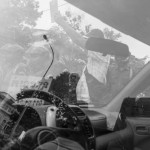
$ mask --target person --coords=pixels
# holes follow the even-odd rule
[[[54,16],[56,23],[58,23],[66,32],[71,38],[73,42],[84,49],[85,54],[86,54],[88,59],[85,68],[83,69],[83,73],[81,77],[77,87],[77,91],[78,99],[83,99],[83,94],[85,98],[86,99],[90,99],[95,105],[99,104],[100,98],[101,97],[106,94],[108,90],[107,89],[109,88],[107,82],[107,72],[109,67],[110,59],[112,55],[117,55],[125,57],[125,58],[129,56],[129,51],[127,46],[121,43],[109,40],[104,39],[104,35],[102,31],[98,29],[94,29],[86,35],[86,38],[76,32],[72,27],[68,25],[68,23],[64,21],[59,12],[56,12],[55,16]],[[121,53],[120,50],[122,47],[123,47],[123,49]]]
[[[17,68],[18,64],[23,63],[25,62],[23,60],[24,48],[17,44],[7,44],[3,46],[0,49],[0,60],[1,70],[0,74],[1,78],[1,86],[2,84],[1,90],[6,91],[7,91],[7,90],[9,86],[10,81],[13,75],[14,75]]]
[[[116,57],[116,58],[111,59],[110,64],[108,70],[107,78],[109,86],[108,85],[108,90],[106,95],[105,95],[100,99],[105,103],[103,104],[108,104],[112,99],[113,98],[124,88],[133,77],[133,69],[131,68],[129,58],[124,59],[120,57]]]
[[[38,76],[40,81],[42,78],[49,66],[52,61],[52,57],[51,47],[52,47],[52,48],[54,52],[54,60],[52,65],[47,73],[46,78],[52,76],[53,78],[54,79],[61,74],[64,70],[68,70],[70,73],[76,71],[80,73],[81,73],[81,70],[79,66],[83,66],[84,64],[83,62],[75,61],[73,61],[72,56],[77,57],[75,53],[71,50],[77,48],[70,42],[68,37],[62,31],[61,33],[60,29],[56,26],[53,27],[52,26],[47,35],[48,38],[50,43],[43,44],[43,46],[32,46],[25,52],[25,56],[24,56],[27,61],[27,64],[25,65],[20,65],[20,67],[18,67],[17,71],[20,75],[29,77],[31,76],[36,78],[36,80]],[[50,45],[47,44],[51,44],[51,46],[50,48]],[[82,55],[81,53],[80,57]]]
[[[20,67],[19,65],[16,71],[16,75],[17,74],[29,76],[33,76],[42,77],[44,75],[45,71],[48,67],[50,58],[50,54],[48,49],[43,46],[32,46],[28,49],[27,49],[24,55],[24,59],[26,60],[26,64],[20,64]]]
[[[81,49],[72,42],[66,33],[62,32],[60,28],[56,26],[54,26],[54,27],[50,29],[49,36],[50,41],[52,41],[51,45],[54,51],[54,54],[55,58],[54,65],[51,67],[52,73],[54,69],[56,73],[58,71],[57,75],[58,75],[65,70],[67,70],[71,73],[78,72],[76,73],[80,74],[82,73],[81,68],[83,68],[85,64],[85,59],[86,59],[85,55],[83,51],[83,49]],[[57,66],[58,69],[57,70],[56,67]],[[59,69],[60,68],[64,68],[63,69]],[[55,75],[56,77],[56,74]]]

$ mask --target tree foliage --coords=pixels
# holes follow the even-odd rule
[[[68,97],[69,89],[69,77],[70,73],[66,71],[64,72],[59,75],[54,79],[53,80],[51,86],[51,90],[54,94],[62,99],[65,99],[65,97]]]
[[[30,41],[30,37],[28,37],[30,29],[29,27],[33,27],[36,25],[36,21],[42,14],[42,13],[38,11],[39,5],[39,4],[37,1],[33,0],[1,0],[0,13],[0,22],[1,26],[0,33],[0,38],[5,38],[6,41],[16,42],[22,45],[26,44],[25,43]]]
[[[25,23],[26,24],[31,26],[35,26],[36,24],[36,19],[40,17],[42,13],[38,11],[39,5],[39,3],[37,1],[33,0],[2,0],[1,4],[2,3],[5,3],[4,7],[1,9],[0,18],[1,27],[3,26],[5,28],[9,29],[13,27],[23,27]]]
[[[88,24],[83,27],[82,28],[83,21],[83,17],[80,15],[72,15],[74,14],[70,11],[68,9],[65,13],[64,18],[72,27],[72,28],[78,32],[83,35],[87,34],[89,32],[92,25],[90,24]]]
[[[82,26],[83,22],[83,17],[80,15],[72,15],[74,14],[70,11],[68,9],[65,13],[64,18],[73,28],[75,30],[80,33],[80,34],[85,35],[90,32],[92,28],[92,24],[85,24],[84,27]],[[106,39],[117,40],[121,37],[121,34],[120,33],[116,33],[111,29],[107,28],[104,28],[103,32],[105,36]]]
[[[111,30],[107,28],[104,28],[103,32],[105,36],[106,39],[114,40],[114,41],[118,40],[121,36],[121,34],[119,33],[115,33],[111,28]]]
[[[77,100],[76,95],[76,87],[79,79],[79,75],[74,73],[71,73],[67,71],[65,71],[63,72],[54,79],[53,80],[52,82],[50,91],[57,96],[63,100],[67,103],[71,104],[72,103],[76,103]]]

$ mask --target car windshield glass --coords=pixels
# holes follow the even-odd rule
[[[109,103],[142,69],[148,62],[150,53],[149,46],[137,40],[106,24],[83,11],[62,0],[18,0],[1,0],[0,3],[0,60],[0,91],[7,93],[16,99],[16,94],[24,89],[32,89],[43,90],[52,93],[60,98],[68,104],[87,104],[93,107],[102,107]]]

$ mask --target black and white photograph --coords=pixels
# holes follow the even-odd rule
[[[150,150],[150,0],[0,0],[0,150]]]

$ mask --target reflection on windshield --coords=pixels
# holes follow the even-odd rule
[[[57,8],[54,14],[51,14],[55,23],[50,29],[46,30],[34,28],[34,23],[36,19],[41,15],[37,7],[37,18],[31,18],[32,22],[30,22],[31,27],[23,26],[14,26],[14,21],[9,27],[15,35],[12,39],[12,41],[6,39],[4,43],[1,43],[0,52],[0,90],[9,93],[16,98],[16,94],[22,89],[29,88],[44,90],[52,93],[63,99],[67,103],[74,104],[78,102],[91,103],[95,106],[103,106],[110,102],[126,85],[144,66],[146,58],[142,59],[139,59],[132,55],[128,46],[118,41],[122,35],[106,28],[102,30],[98,28],[93,29],[91,24],[86,24],[80,14],[76,15],[67,9],[62,15]],[[46,79],[42,79],[52,60],[51,46],[54,51],[54,62],[46,75]],[[44,41],[43,35],[46,34],[49,40],[49,42]],[[12,7],[20,7],[19,4],[15,6],[12,1]],[[84,24],[85,30],[80,25]]]

